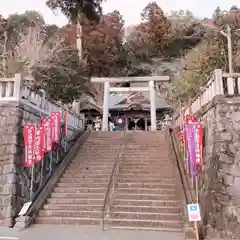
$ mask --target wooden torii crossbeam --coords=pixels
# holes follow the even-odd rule
[[[152,131],[156,131],[156,103],[155,82],[169,82],[169,76],[145,76],[143,77],[112,77],[108,78],[104,77],[105,78],[99,77],[92,77],[91,80],[92,83],[104,83],[104,96],[103,111],[103,115],[102,130],[104,131],[108,131],[108,121],[109,105],[108,107],[109,101],[109,93],[112,92],[149,92],[150,96],[150,100],[151,120],[151,129]],[[149,82],[149,86],[147,87],[110,87],[110,83],[121,83],[128,82]]]

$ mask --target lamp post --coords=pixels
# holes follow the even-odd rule
[[[78,55],[80,60],[82,59],[82,32],[81,19],[81,15],[82,14],[78,13],[77,26],[77,32],[76,43],[76,47],[78,51]]]
[[[227,27],[227,32],[221,31],[223,30],[219,31],[216,27],[216,26],[213,25],[208,23],[207,21],[206,23],[202,24],[204,25],[208,27],[209,27],[215,31],[219,32],[221,34],[225,37],[227,38],[228,50],[228,55],[229,71],[230,76],[233,72],[233,66],[232,55],[233,57],[232,50],[232,33],[231,29],[229,25]],[[240,29],[238,29],[233,33],[236,34],[240,37],[240,35],[237,33]]]
[[[228,52],[228,56],[229,70],[229,74],[232,74],[233,72],[232,56],[232,42],[231,29],[229,25],[227,28],[227,33],[223,32],[225,31],[220,31],[220,32],[223,36],[227,38]]]
[[[228,55],[229,71],[230,76],[233,72],[233,64],[232,59],[233,61],[232,46],[232,35],[230,26],[228,26],[227,29],[227,33],[223,31],[220,31],[220,32],[223,36],[227,38],[228,50]],[[239,36],[237,32],[240,30],[240,29],[237,29],[235,33],[236,34]]]

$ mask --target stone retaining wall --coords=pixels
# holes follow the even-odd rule
[[[24,160],[23,128],[24,124],[29,123],[40,123],[41,119],[40,114],[27,106],[20,105],[17,103],[12,103],[10,104],[4,104],[0,105],[0,226],[12,227],[14,224],[14,220],[24,203],[29,200],[28,194],[30,186],[30,180],[26,174],[26,169],[23,168]],[[73,131],[68,134],[69,135],[70,136],[77,133]]]
[[[197,113],[197,116],[202,118],[205,127],[204,134],[205,134],[204,141],[205,144],[204,149],[205,162],[203,171],[200,175],[199,183],[199,195],[203,216],[204,233],[210,237],[216,237],[226,239],[237,239],[238,234],[240,234],[240,164],[240,98],[225,98],[219,96],[215,98]]]

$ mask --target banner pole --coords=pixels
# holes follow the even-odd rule
[[[67,151],[67,136],[65,136],[64,147],[65,154]]]
[[[191,104],[191,100],[190,97],[188,101],[189,115],[192,116]],[[194,176],[191,177],[191,183],[193,191],[194,189]]]
[[[199,192],[198,187],[198,177],[196,174],[195,181],[195,186],[196,190],[195,188],[196,194],[196,203],[200,202],[199,201],[198,190]]]
[[[33,198],[33,194],[34,182],[34,175],[35,165],[34,160],[31,168],[31,176],[30,191],[30,201],[34,200],[31,198]]]
[[[44,163],[44,157],[43,157],[41,165],[41,177],[40,184],[41,186],[43,181],[43,177]]]
[[[30,201],[34,200],[33,199],[34,183],[34,174],[35,176],[34,172],[35,168],[36,152],[35,150],[36,138],[36,126],[34,123],[34,130],[35,128],[34,133],[33,140],[34,144],[33,153],[33,158],[31,170],[31,176],[30,191]]]
[[[43,158],[41,164],[41,168],[40,183],[41,187],[42,186],[43,180],[43,176],[44,162],[44,155],[45,155],[43,152]],[[42,125],[42,121],[43,117],[42,116],[42,112],[40,112],[40,123],[42,126],[42,130],[44,133],[44,126]],[[43,149],[44,147],[44,142],[43,144]],[[45,138],[44,135],[43,138]],[[43,142],[45,141],[44,139]]]
[[[189,175],[189,162],[187,150],[186,146],[187,142],[185,131],[185,115],[183,111],[182,110],[182,104],[180,105],[181,107],[181,117],[182,121],[183,125],[182,123],[183,138],[184,142],[183,140],[183,149],[184,159],[184,163],[186,166],[187,175]]]
[[[65,139],[64,144],[64,150],[66,154],[67,150],[67,134],[68,130],[67,119],[67,111],[64,116],[65,120],[64,121],[64,133],[65,137],[64,141]]]
[[[196,236],[196,240],[199,240],[198,225],[196,221],[195,220],[194,224]]]
[[[52,173],[52,150],[49,154],[50,162],[50,173]]]
[[[57,145],[56,154],[57,154],[56,158],[56,162],[58,165],[59,157],[59,144]]]

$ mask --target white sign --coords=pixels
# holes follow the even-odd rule
[[[24,216],[29,208],[31,206],[32,202],[28,202],[24,204],[18,215],[20,216]]]
[[[189,221],[192,222],[201,221],[201,217],[200,208],[199,204],[189,204],[187,205],[188,213]]]

